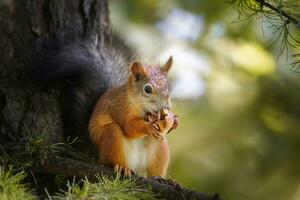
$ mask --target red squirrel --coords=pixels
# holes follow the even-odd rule
[[[167,140],[166,135],[172,128],[176,128],[178,124],[178,118],[170,110],[170,96],[171,90],[169,82],[167,78],[167,74],[171,67],[172,63],[172,57],[165,63],[167,64],[154,66],[145,66],[139,62],[133,62],[130,68],[131,74],[128,78],[128,81],[122,85],[108,90],[98,101],[95,107],[89,123],[89,133],[92,140],[99,149],[99,162],[108,165],[113,166],[116,172],[124,171],[124,174],[130,176],[132,172],[145,176],[165,176],[168,168],[170,157],[169,146]]]
[[[170,160],[170,154],[166,134],[178,126],[179,118],[170,111],[170,98],[171,88],[167,76],[172,64],[172,56],[164,65],[147,66],[132,59],[128,50],[114,48],[110,45],[102,45],[84,41],[71,42],[67,44],[61,44],[62,40],[54,41],[47,39],[41,50],[36,64],[31,74],[35,80],[46,82],[58,80],[65,80],[63,95],[64,93],[63,115],[64,131],[66,135],[71,135],[85,139],[84,135],[89,136],[91,141],[98,149],[100,163],[114,167],[116,172],[122,172],[129,176],[133,173],[143,176],[165,176]],[[81,148],[88,148],[87,145]],[[46,44],[50,43],[50,48]]]

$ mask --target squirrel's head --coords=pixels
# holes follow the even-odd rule
[[[130,68],[131,72],[130,85],[134,94],[131,96],[135,97],[135,102],[141,104],[145,112],[149,111],[150,112],[156,112],[163,108],[170,109],[170,100],[171,86],[169,81],[167,75],[172,65],[173,60],[171,56],[166,63],[162,65],[150,66],[146,66],[139,62],[133,62]]]

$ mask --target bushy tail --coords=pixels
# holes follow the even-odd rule
[[[84,140],[88,139],[88,124],[91,113],[96,102],[109,87],[121,84],[126,80],[129,61],[124,58],[121,53],[107,47],[97,48],[94,44],[87,42],[75,42],[74,44],[66,45],[51,43],[43,46],[40,50],[40,54],[37,63],[32,72],[33,79],[42,82],[48,82],[58,80],[66,80],[64,89],[63,118],[65,134],[77,137]]]

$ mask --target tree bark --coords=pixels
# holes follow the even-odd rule
[[[59,84],[57,86],[45,89],[31,82],[29,71],[33,64],[33,59],[39,50],[38,42],[40,38],[49,37],[55,37],[56,34],[63,33],[60,37],[64,40],[69,40],[73,38],[80,38],[95,42],[97,44],[110,43],[111,32],[108,15],[108,6],[106,0],[0,0],[0,145],[6,145],[12,142],[24,141],[29,137],[43,137],[48,143],[61,142],[63,139],[63,127],[61,114],[61,92]],[[103,173],[110,176],[113,176],[113,170],[100,166],[93,166],[79,161],[64,159],[57,160],[53,159],[44,161],[40,168],[35,170],[51,174],[64,173],[71,176],[87,176],[93,181],[95,173]],[[185,189],[180,189],[180,193],[176,188],[156,182],[153,180],[139,179],[141,184],[151,184],[154,191],[160,193],[162,197],[170,199],[187,199],[191,198],[198,199],[214,199],[205,195]]]
[[[64,32],[62,39],[69,40],[74,37],[96,41],[94,43],[108,43],[110,40],[110,29],[107,4],[107,0],[28,0],[24,1],[20,0],[0,0],[0,109],[1,113],[0,120],[0,135],[1,143],[10,140],[17,141],[27,136],[29,131],[32,134],[41,134],[42,125],[49,124],[50,130],[47,131],[47,140],[52,141],[60,141],[62,138],[62,128],[59,95],[61,91],[57,89],[42,90],[36,85],[31,83],[30,78],[29,70],[32,66],[32,61],[38,48],[37,42],[39,38],[46,37],[53,37],[59,32]]]
[[[100,165],[96,165],[88,164],[83,162],[61,157],[51,157],[44,160],[42,168],[33,168],[32,170],[42,173],[59,173],[67,176],[86,177],[92,182],[98,181],[95,174],[104,175],[108,177],[114,177],[115,175],[110,167]],[[150,185],[153,192],[157,193],[159,199],[160,198],[171,200],[183,200],[187,199],[200,200],[221,200],[218,194],[212,195],[212,196],[201,193],[184,188],[178,185],[170,184],[166,183],[162,183],[154,179],[147,179],[133,175],[132,178],[139,184],[146,187]]]

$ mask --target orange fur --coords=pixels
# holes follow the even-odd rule
[[[137,81],[134,76],[140,71],[149,73],[144,69],[138,69],[142,65],[134,63],[134,73],[129,77],[128,82],[118,88],[114,88],[108,91],[98,100],[91,117],[89,125],[89,131],[91,139],[98,148],[99,152],[99,162],[116,168],[126,170],[130,176],[130,169],[141,175],[154,176],[165,176],[166,174],[170,158],[169,147],[165,135],[172,126],[174,122],[173,118],[161,123],[163,126],[161,132],[159,133],[157,131],[151,123],[144,120],[143,116],[144,116],[147,108],[143,108],[147,105],[138,97],[136,92],[137,88],[134,81]],[[161,134],[161,141],[152,137],[156,134]]]
[[[148,169],[148,174],[151,176],[155,176],[159,175],[159,176],[163,177],[166,175],[168,166],[169,165],[170,157],[169,146],[166,138],[164,137],[160,142],[158,147],[156,151],[158,151],[157,152],[154,157],[150,161]]]

